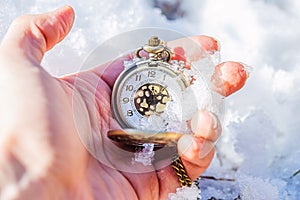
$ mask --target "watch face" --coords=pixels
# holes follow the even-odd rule
[[[179,114],[182,109],[181,102],[183,91],[190,85],[183,74],[172,68],[173,66],[169,63],[158,61],[141,61],[136,63],[120,75],[117,80],[114,87],[112,97],[112,109],[114,117],[123,128],[132,128],[150,131],[165,131],[165,127],[168,122],[159,117],[166,113],[171,104],[173,109],[178,111]],[[159,118],[162,120],[154,120]]]

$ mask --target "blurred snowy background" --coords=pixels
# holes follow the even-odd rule
[[[274,200],[279,199],[300,199],[300,175],[292,176],[300,167],[300,64],[300,1],[296,0],[162,0],[89,0],[82,1],[43,0],[0,0],[0,40],[3,37],[9,25],[15,17],[23,14],[34,13],[39,13],[52,10],[66,4],[70,5],[75,9],[76,19],[73,29],[67,38],[46,55],[42,65],[53,75],[61,75],[79,70],[84,60],[93,49],[107,39],[120,33],[137,28],[150,27],[158,27],[176,30],[186,35],[194,35],[203,34],[213,36],[221,42],[221,55],[222,61],[231,60],[245,62],[254,68],[244,89],[226,99],[226,112],[223,124],[224,129],[223,134],[217,145],[217,155],[205,175],[220,178],[234,179],[234,181],[215,180],[203,178],[200,182],[202,199],[234,199],[240,197],[247,200],[262,199]]]

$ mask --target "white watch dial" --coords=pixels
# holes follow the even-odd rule
[[[136,62],[136,65],[123,72],[116,81],[112,96],[112,102],[113,114],[116,120],[118,121],[122,128],[131,128],[142,129],[143,124],[152,116],[158,116],[164,113],[168,104],[172,103],[172,109],[177,109],[181,111],[181,102],[183,91],[187,88],[189,84],[182,73],[173,71],[171,64],[159,61],[153,62],[146,61]],[[164,130],[164,127],[154,127],[158,125],[156,124],[152,126],[147,126],[154,131]]]

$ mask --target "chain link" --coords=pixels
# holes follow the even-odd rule
[[[190,187],[192,186],[192,182],[188,175],[180,157],[179,156],[175,156],[172,161],[172,166],[179,180],[181,186],[186,186]]]

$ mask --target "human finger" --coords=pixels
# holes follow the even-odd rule
[[[210,164],[214,156],[214,144],[212,141],[206,140],[205,139],[190,135],[184,135],[178,142],[178,153],[190,178],[194,180],[202,174],[207,168]]]
[[[173,49],[175,54],[179,54],[182,57],[187,57],[190,61],[194,61],[198,60],[202,55],[207,53],[212,54],[216,52],[216,51],[220,51],[220,43],[214,38],[209,36],[203,35],[195,35],[197,36],[193,36],[182,38],[167,42],[168,46]]]
[[[74,19],[74,11],[70,6],[66,6],[61,8],[54,11],[42,14],[32,15],[25,15],[18,18],[13,22],[3,40],[0,48],[1,52],[8,56],[13,57],[19,59],[26,59],[36,64],[40,64],[41,61],[46,51],[50,49],[64,38],[70,30],[72,26]]]
[[[211,79],[212,85],[213,90],[226,97],[237,91],[242,88],[245,84],[249,75],[249,70],[250,70],[248,66],[242,63],[238,62],[228,61],[230,62],[224,62],[216,66],[213,74]]]
[[[167,43],[168,47],[172,48],[174,54],[173,55],[172,59],[175,60],[181,60],[185,62],[186,68],[189,68],[192,62],[197,61],[205,57],[207,57],[207,55],[212,55],[216,52],[220,51],[220,47],[219,42],[214,38],[209,36],[201,35],[197,35],[199,36],[194,36],[183,38],[182,38],[168,42]]]
[[[216,115],[208,111],[203,110],[199,110],[199,111],[195,113],[190,121],[190,125],[193,135],[186,135],[182,136],[178,142],[177,149],[178,147],[178,153],[181,158],[186,170],[192,179],[196,178],[204,172],[209,165],[213,157],[214,147],[215,142],[219,137],[221,133],[221,125]]]
[[[195,113],[190,121],[191,130],[196,137],[213,142],[214,142],[218,139],[221,134],[222,128],[220,122],[218,118],[214,113],[204,110],[199,110],[199,111]]]

